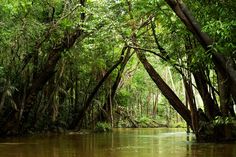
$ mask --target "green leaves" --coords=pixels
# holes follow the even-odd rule
[[[4,74],[5,76],[4,68],[5,67],[0,66],[0,78],[3,78]]]
[[[6,13],[6,15],[8,14],[12,16],[18,16],[27,14],[32,8],[32,2],[27,0],[8,0],[8,2],[2,3],[1,6],[2,11]]]
[[[110,124],[105,122],[99,122],[96,124],[95,131],[98,132],[107,132],[112,131],[112,128]]]
[[[213,121],[213,125],[216,126],[226,125],[232,123],[233,122],[233,118],[231,117],[224,117],[219,116],[215,117],[215,119]]]
[[[70,29],[74,24],[74,22],[66,18],[64,19],[60,22],[60,26],[64,29]]]
[[[220,20],[215,21],[215,20],[213,21],[208,21],[206,25],[203,28],[205,32],[208,32],[213,36],[219,39],[219,38],[223,40],[226,40],[230,38],[232,29],[234,27],[236,27],[236,23],[235,21],[229,22],[223,22]]]
[[[142,0],[136,0],[131,2],[134,2],[133,8],[134,12],[134,15],[138,16],[139,13],[139,15],[143,15],[153,12],[151,13],[155,12],[156,8],[156,1],[154,0],[148,0],[150,1]]]
[[[4,79],[9,78],[13,86],[20,89],[26,87],[30,87],[31,83],[35,76],[45,65],[54,50],[61,48],[56,47],[61,44],[69,44],[63,39],[68,39],[76,33],[85,33],[87,38],[82,41],[74,44],[74,46],[62,53],[60,63],[56,65],[55,72],[55,81],[47,82],[41,93],[44,100],[43,104],[50,100],[50,95],[46,94],[49,87],[53,86],[55,82],[61,87],[56,88],[60,94],[56,95],[54,99],[60,99],[62,102],[61,108],[68,110],[68,114],[75,108],[81,107],[86,97],[91,91],[97,83],[120,56],[121,50],[125,44],[132,46],[132,38],[135,32],[137,35],[137,42],[141,48],[152,50],[161,55],[161,53],[153,37],[150,22],[152,21],[155,25],[155,30],[159,43],[166,51],[165,56],[169,56],[171,60],[162,61],[157,57],[147,53],[147,58],[162,76],[166,78],[166,82],[170,83],[165,67],[176,65],[187,70],[193,70],[199,68],[199,63],[207,64],[206,68],[212,69],[211,55],[205,53],[193,36],[191,36],[182,23],[169,8],[164,1],[158,0],[129,0],[132,6],[130,9],[126,0],[87,0],[86,6],[79,5],[78,1],[44,0],[36,0],[32,1],[28,0],[2,0],[0,6],[0,77]],[[236,24],[232,10],[227,9],[223,1],[216,4],[202,6],[203,1],[189,1],[189,5],[194,8],[194,14],[201,22],[205,31],[214,37],[214,44],[211,48],[218,52],[221,52],[230,56],[233,51],[236,55],[235,48],[235,32]],[[147,96],[153,96],[150,100],[154,103],[154,95],[159,92],[155,85],[141,65],[139,65],[137,58],[132,57],[129,62],[124,71],[117,95],[116,100],[119,104],[130,108],[131,104],[135,108],[138,104],[147,105]],[[106,98],[117,75],[117,71],[114,71],[103,86],[96,98],[100,105],[103,105]],[[173,83],[183,99],[181,77],[172,70],[173,76]],[[160,108],[159,112],[164,115],[167,102],[163,97],[160,97]],[[108,128],[105,124],[97,124],[100,129]],[[17,91],[9,88],[11,92]],[[83,31],[74,32],[79,29]],[[58,89],[64,89],[64,92]],[[77,97],[80,97],[77,102]]]

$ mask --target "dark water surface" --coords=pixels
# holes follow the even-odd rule
[[[195,143],[193,135],[187,135],[183,129],[172,129],[161,128],[157,129],[115,129],[112,133],[80,134],[61,135],[59,136],[54,135],[52,136],[40,136],[0,139],[0,157],[236,157],[236,143],[215,144],[213,143]]]

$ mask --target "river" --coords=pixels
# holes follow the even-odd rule
[[[8,138],[0,139],[0,157],[236,157],[236,143],[225,143],[221,144],[209,143],[195,143],[193,134],[187,135],[184,129],[177,129],[159,128],[155,129],[116,129],[111,133],[89,133],[79,134],[57,135],[40,136],[40,135],[28,137]]]

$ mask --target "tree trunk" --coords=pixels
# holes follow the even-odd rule
[[[171,89],[164,81],[160,76],[155,70],[149,62],[147,61],[146,56],[137,50],[136,49],[136,53],[139,59],[148,73],[149,75],[155,83],[165,97],[166,97],[170,104],[183,118],[188,124],[189,125],[192,127],[192,123],[191,116],[190,112],[186,107]]]
[[[198,124],[198,117],[196,104],[193,92],[191,77],[191,75],[188,71],[188,81],[185,77],[183,80],[186,91],[186,100],[189,101],[185,103],[189,104],[190,109],[191,113],[192,123],[192,127],[195,134],[196,132],[196,136],[197,138],[198,127],[199,129]]]
[[[8,121],[7,123],[12,124],[10,125],[2,126],[0,132],[3,134],[7,132],[10,134],[11,130],[15,130],[14,135],[16,132],[19,133],[23,132],[29,128],[24,128],[23,124],[28,121],[28,117],[30,112],[36,101],[38,93],[39,93],[48,81],[55,73],[55,68],[57,64],[61,57],[61,54],[66,50],[70,49],[79,37],[84,38],[85,37],[82,30],[78,29],[73,33],[69,35],[65,35],[67,36],[62,40],[62,42],[58,44],[53,46],[50,52],[47,60],[43,67],[40,69],[31,83],[31,85],[27,90],[22,117],[23,118],[19,119],[15,117],[19,117],[19,111],[12,112],[11,117]],[[23,92],[19,92],[20,95]],[[2,128],[4,128],[4,131],[2,131]]]
[[[149,117],[149,113],[150,103],[151,97],[151,93],[149,93],[146,99],[146,117]]]
[[[220,109],[223,116],[225,117],[229,116],[231,112],[230,111],[230,106],[233,106],[232,100],[230,96],[231,96],[230,93],[230,89],[227,83],[227,78],[228,80],[227,76],[224,76],[220,74],[222,73],[218,73],[218,86],[220,101]]]
[[[131,48],[124,47],[122,51],[125,53],[126,50],[126,53],[122,62],[120,65],[120,68],[116,77],[116,79],[111,88],[111,92],[108,93],[107,99],[103,106],[100,116],[102,118],[99,120],[103,121],[107,121],[111,115],[108,113],[111,113],[110,108],[111,110],[111,105],[110,103],[114,104],[113,103],[113,101],[118,87],[122,77],[122,75],[124,71],[126,65],[132,54],[130,54],[131,50]],[[108,117],[105,115],[109,115],[109,117]],[[103,112],[105,111],[106,113]]]
[[[206,114],[209,119],[213,119],[215,116],[220,115],[219,107],[218,106],[212,98],[210,93],[209,93],[207,84],[205,75],[203,71],[201,70],[200,70],[193,72],[193,73],[197,87],[198,90],[202,98],[204,105],[204,109]]]
[[[100,88],[103,84],[113,71],[115,69],[120,65],[123,60],[123,58],[124,52],[126,48],[124,47],[122,51],[121,57],[120,58],[106,73],[103,77],[98,83],[89,96],[86,101],[84,105],[77,114],[72,123],[70,127],[70,129],[74,129],[78,130],[81,129],[82,121],[83,123],[83,118],[85,117],[86,113],[86,112],[89,108],[91,105],[91,103],[93,99],[97,93]]]
[[[226,83],[231,87],[231,92],[234,98],[236,98],[236,69],[233,62],[226,58],[226,57],[219,53],[213,52],[212,51],[210,47],[211,46],[213,42],[211,38],[205,33],[202,30],[199,24],[191,14],[190,12],[184,3],[179,1],[180,0],[165,0],[172,9],[176,14],[182,21],[186,26],[195,36],[206,51],[207,52],[212,52],[212,60],[215,66],[216,70],[216,71],[220,72],[222,76],[228,76],[229,78]]]
[[[152,112],[153,118],[157,117],[155,116],[158,115],[158,105],[157,107],[158,103],[159,98],[158,100],[159,94],[157,93],[153,95],[153,108]]]

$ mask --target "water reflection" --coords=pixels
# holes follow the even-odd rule
[[[198,157],[202,156],[211,157],[224,157],[222,156],[229,157],[235,157],[236,155],[236,149],[235,151],[236,145],[231,143],[232,144],[214,144],[210,143],[206,144],[207,143],[203,143],[201,144],[193,144],[189,145],[190,148],[188,152],[187,150],[187,157]]]
[[[236,156],[236,143],[226,144],[214,144],[210,143],[204,144],[198,144],[194,142],[194,138],[191,134],[187,135],[183,129],[168,129],[117,129],[112,133],[108,133],[86,134],[82,135],[80,134],[42,137],[38,136],[37,137],[19,138],[0,139],[0,157],[135,157],[167,157],[171,156],[176,157],[223,157],[221,156],[230,157]]]

